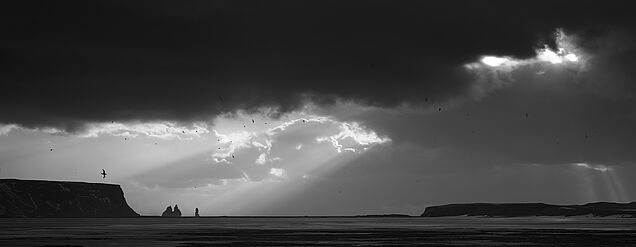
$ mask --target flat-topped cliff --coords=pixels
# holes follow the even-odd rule
[[[0,179],[0,217],[135,217],[139,216],[127,203],[124,197],[124,193],[119,185],[111,184],[58,181],[32,180],[6,179]]]
[[[500,217],[517,217],[540,216],[576,216],[587,215],[604,217],[609,216],[636,217],[636,202],[626,203],[600,202],[578,205],[554,205],[542,203],[480,203],[452,204],[437,206],[427,207],[421,216],[426,217],[461,216],[477,216]]]

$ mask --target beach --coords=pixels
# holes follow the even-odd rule
[[[141,217],[137,218],[20,218],[0,219],[0,246],[636,246],[636,218],[577,218],[555,217],[497,218],[458,217],[436,218],[412,217],[226,217],[176,218]]]

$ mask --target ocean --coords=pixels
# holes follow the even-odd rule
[[[575,218],[553,217],[503,218],[452,217],[448,218],[392,217],[230,217],[175,218],[142,217],[138,218],[8,218],[0,219],[0,246],[578,246],[636,246],[636,218]]]

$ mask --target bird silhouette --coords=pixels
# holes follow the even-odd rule
[[[254,119],[252,119],[252,123],[255,123]]]
[[[232,154],[232,158],[235,158],[234,154],[233,156]]]
[[[100,174],[104,177],[102,178],[105,178],[107,174],[104,169],[102,169],[102,173]]]
[[[50,151],[51,152],[54,150],[51,148]]]
[[[525,118],[528,118],[529,116],[529,114],[527,113],[525,113]]]
[[[438,112],[441,112],[442,108],[440,106],[438,109]]]

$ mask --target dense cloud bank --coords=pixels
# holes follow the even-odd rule
[[[52,127],[73,132],[93,122],[166,120],[171,121],[205,121],[221,113],[239,109],[254,110],[264,107],[274,107],[283,112],[297,109],[308,100],[328,106],[338,99],[350,100],[365,105],[393,108],[401,105],[430,106],[469,97],[474,93],[476,76],[463,65],[477,61],[481,55],[511,56],[521,59],[536,56],[536,50],[546,44],[556,49],[553,35],[557,27],[578,36],[577,45],[593,56],[587,74],[568,80],[589,81],[584,87],[601,88],[612,98],[619,95],[633,98],[635,88],[633,82],[634,48],[629,41],[633,39],[630,23],[633,12],[624,1],[558,1],[437,2],[325,1],[300,2],[294,1],[257,2],[233,1],[196,1],[186,2],[157,1],[139,2],[98,1],[94,2],[23,2],[8,4],[0,10],[4,36],[0,47],[2,70],[0,77],[0,123],[21,125],[30,128]]]

